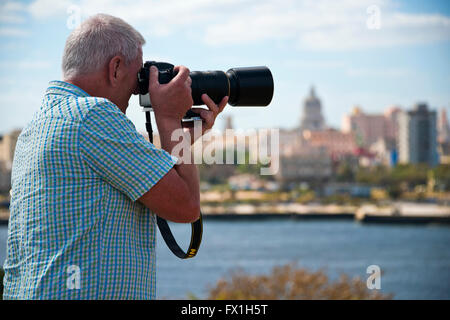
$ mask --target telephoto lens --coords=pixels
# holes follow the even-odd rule
[[[264,66],[252,67],[231,68],[226,73],[222,71],[194,71],[189,74],[192,80],[191,88],[194,105],[204,105],[201,97],[205,92],[217,105],[225,96],[229,96],[229,104],[233,106],[265,106],[269,105],[273,97],[274,85],[273,79],[270,69]],[[174,65],[164,62],[147,61],[142,69],[138,72],[138,80],[140,95],[140,104],[145,107],[151,107],[150,97],[148,95],[148,90],[150,67],[153,65],[157,67],[159,71],[159,82],[163,84],[169,82],[176,74],[173,69]]]
[[[264,66],[259,67],[253,67],[233,68],[228,70],[226,74],[229,80],[230,85],[229,104],[233,106],[265,106],[269,105],[272,99],[273,95],[274,86],[272,74],[268,68]]]

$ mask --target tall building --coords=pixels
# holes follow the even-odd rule
[[[385,128],[386,130],[384,138],[388,140],[391,140],[397,143],[398,131],[398,118],[401,113],[401,108],[398,106],[393,105],[387,108],[384,113],[385,121]]]
[[[450,142],[450,127],[448,122],[447,115],[445,108],[442,108],[439,114],[438,125],[438,141],[441,143],[445,143]]]
[[[344,116],[342,123],[342,131],[346,133],[354,132],[358,145],[366,147],[370,147],[374,143],[381,139],[395,140],[397,136],[397,119],[400,109],[394,106],[387,109],[384,114],[368,114],[363,112],[361,108],[356,106],[350,115]]]
[[[428,110],[428,106],[424,102],[416,105],[413,110],[403,112],[399,115],[398,122],[399,138],[398,136],[399,162],[402,163],[413,163],[411,164],[425,163],[434,166],[438,164],[436,117],[436,111]]]
[[[321,101],[316,97],[314,87],[311,87],[310,94],[305,100],[303,106],[303,111],[301,120],[300,125],[300,130],[321,130],[325,129],[325,123],[324,118],[321,111]]]

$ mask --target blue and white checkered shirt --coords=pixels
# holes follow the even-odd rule
[[[136,200],[160,180],[176,164],[176,158],[145,140],[136,130],[131,121],[111,102],[104,98],[92,97],[78,87],[62,81],[51,81],[45,95],[41,108],[22,132],[17,143],[12,172],[12,191],[7,246],[7,255],[5,263],[4,299],[155,299],[155,262],[156,218],[153,213]]]

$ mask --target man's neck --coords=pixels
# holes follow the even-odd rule
[[[82,89],[86,92],[91,96],[96,97],[100,97],[108,99],[117,105],[115,102],[114,96],[110,89],[105,82],[104,77],[87,75],[89,76],[79,76],[74,78],[68,79],[64,79],[64,81],[72,84]],[[124,111],[118,106],[118,107],[125,115],[126,111],[126,107]]]
[[[96,97],[104,97],[107,93],[104,87],[99,80],[100,79],[96,79],[89,77],[78,77],[76,78],[68,79],[64,79],[64,81],[72,84],[82,89],[90,95]]]

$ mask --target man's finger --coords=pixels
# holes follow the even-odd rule
[[[191,111],[195,113],[200,114],[201,111],[206,109],[201,108],[198,108],[194,107],[190,109]]]
[[[212,99],[206,94],[202,94],[201,99],[202,97],[203,102],[206,104],[210,111],[212,111],[216,116],[219,112],[219,108],[218,107]]]
[[[176,66],[174,69],[175,72],[177,72],[176,76],[173,78],[171,82],[178,83],[185,83],[189,76],[189,69],[183,66]]]
[[[212,111],[207,110],[202,108],[191,108],[190,110],[198,114],[203,121],[204,121],[207,128],[211,128],[214,123],[215,117]]]
[[[206,127],[206,128],[210,129],[214,125],[215,117],[213,113],[213,112],[203,109],[199,114],[202,119],[204,120]]]
[[[160,85],[159,82],[158,78],[159,74],[157,67],[153,66],[152,65],[150,69],[149,80],[149,89],[152,88],[154,88]]]
[[[224,109],[228,102],[229,98],[228,96],[225,96],[220,103],[218,107],[219,109],[219,113],[221,113]]]

